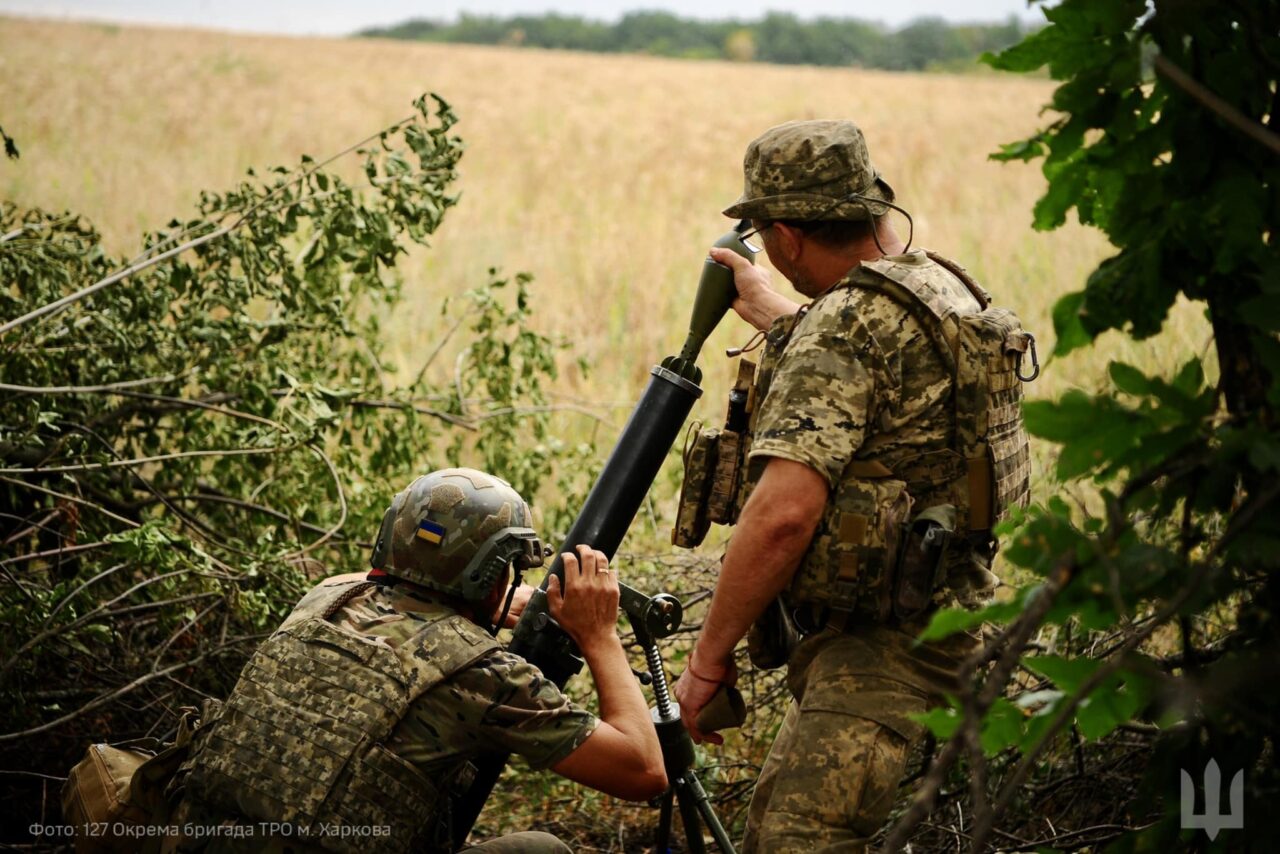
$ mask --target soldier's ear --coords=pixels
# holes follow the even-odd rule
[[[800,230],[782,222],[774,222],[771,228],[777,246],[786,260],[793,263],[798,260],[802,252],[804,236]]]

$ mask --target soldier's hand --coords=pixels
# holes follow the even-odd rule
[[[576,554],[568,552],[562,554],[565,581],[562,589],[559,576],[552,576],[547,587],[546,594],[551,615],[583,651],[596,642],[615,639],[619,599],[619,587],[605,555],[584,545],[578,545]]]
[[[715,695],[722,685],[735,685],[737,678],[736,664],[730,659],[727,663],[707,664],[700,661],[695,666],[692,654],[685,671],[675,684],[673,693],[680,708],[681,719],[695,743],[707,742],[719,745],[723,743],[723,736],[713,732],[703,733],[697,727],[695,722],[699,714]]]
[[[762,266],[754,264],[734,251],[714,246],[709,253],[713,260],[732,269],[738,295],[731,307],[747,322],[761,331],[767,330],[776,318],[785,314],[794,314],[800,305],[776,292],[772,287],[770,271]]]

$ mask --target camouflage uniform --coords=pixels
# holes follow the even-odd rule
[[[840,621],[829,620],[834,591],[845,576],[874,587],[865,546],[841,553],[852,499],[868,505],[854,508],[873,526],[905,523],[912,509],[956,501],[954,475],[929,470],[929,460],[950,450],[953,434],[954,379],[922,324],[908,307],[867,285],[889,264],[964,313],[979,311],[980,302],[955,276],[918,250],[857,267],[797,315],[779,318],[770,330],[757,376],[747,458],[738,504],[741,509],[770,458],[798,461],[823,476],[831,490],[823,517],[782,601],[806,634],[789,656],[787,682],[794,698],[757,783],[748,816],[743,852],[863,851],[888,816],[912,746],[924,733],[911,718],[957,688],[955,672],[974,642],[964,634],[941,644],[913,644],[928,614],[905,620],[886,619],[873,602],[852,606]],[[861,133],[848,122],[795,122],[775,128],[752,143],[745,160],[746,192],[725,214],[764,220],[857,220],[886,213],[894,193],[871,165]],[[934,604],[979,604],[999,584],[986,562],[965,549],[948,558],[943,582],[934,588]],[[893,470],[891,478],[864,479],[869,464]]]
[[[441,661],[466,662],[448,676],[412,698],[399,719],[389,722],[386,736],[373,748],[384,752],[379,769],[395,766],[379,780],[386,790],[356,793],[362,798],[417,808],[413,799],[425,791],[433,802],[421,805],[447,826],[447,812],[440,812],[451,785],[465,783],[466,763],[487,751],[508,751],[525,757],[532,769],[544,769],[564,760],[594,731],[597,719],[572,703],[531,664],[507,652],[429,591],[403,582],[393,586],[363,582],[363,576],[341,576],[314,588],[271,640],[294,634],[316,634],[304,628],[317,622],[315,603],[325,603],[323,622],[339,635],[326,634],[321,646],[350,641],[361,645],[355,649],[391,650],[401,662],[414,662],[427,677],[409,676],[409,693],[418,677],[429,682],[433,667],[446,667]],[[273,678],[264,678],[269,659],[289,663],[298,645],[287,639],[284,653],[265,653],[272,641],[254,656],[225,705],[221,717],[198,732],[190,759],[179,776],[179,790],[185,797],[170,824],[257,826],[258,821],[275,820],[306,826],[306,818],[324,812],[334,801],[345,802],[353,793],[341,791],[343,777],[320,809],[299,816],[296,799],[280,793],[293,788],[303,791],[325,772],[325,745],[317,733],[279,733],[268,750],[286,751],[273,767],[261,769],[270,782],[258,793],[244,783],[225,785],[225,779],[244,777],[240,767],[264,758],[248,754],[241,743],[247,728],[230,722],[228,709],[247,716],[289,695],[289,682],[304,684],[304,690],[337,698],[347,691],[325,683],[302,665],[287,670],[278,663]],[[344,843],[302,838],[298,829],[272,839],[255,832],[249,841],[219,835],[206,845],[200,839],[173,840],[170,847],[205,850],[444,850],[446,826],[435,837],[406,839],[402,833],[373,839],[355,836]],[[569,850],[549,834],[522,834],[478,846],[483,851],[559,851]],[[354,690],[377,697],[378,679],[354,657],[347,660]],[[343,716],[363,713],[357,700],[349,712],[333,708],[332,721],[323,712],[314,716],[317,730],[341,731]]]
[[[810,851],[839,843],[839,850],[860,850],[887,818],[912,745],[924,734],[909,715],[924,711],[945,691],[954,691],[953,673],[970,643],[966,637],[938,645],[912,646],[921,624],[892,626],[864,620],[839,631],[831,627],[808,634],[788,660],[788,683],[794,698],[759,779],[749,812],[744,851]],[[944,449],[949,441],[950,378],[916,319],[890,298],[850,286],[848,280],[817,299],[800,319],[782,318],[773,333],[757,387],[764,395],[753,426],[744,499],[770,457],[800,462],[823,475],[835,496],[850,462],[862,458],[889,459]],[[964,557],[953,564],[945,584],[936,594],[939,603],[978,602],[988,596],[998,580],[986,568]],[[804,561],[783,602],[811,628]],[[812,562],[838,530],[838,509],[829,505],[805,561]],[[937,270],[937,281],[946,287],[945,273],[918,251],[891,260]],[[916,500],[927,506],[933,496],[918,484]],[[788,339],[781,334],[792,321],[795,326]]]

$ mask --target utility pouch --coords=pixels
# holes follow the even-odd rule
[[[791,606],[810,605],[829,608],[836,622],[844,625],[853,614],[874,622],[885,622],[892,612],[892,582],[904,529],[911,516],[912,499],[904,481],[893,478],[889,470],[874,463],[855,460],[845,480],[839,484],[785,598]]]
[[[680,493],[675,522],[672,532],[672,544],[681,548],[692,549],[701,544],[709,528],[710,520],[708,512],[716,472],[720,431],[712,428],[702,428],[701,422],[695,422],[688,430],[683,456],[684,466],[684,478]]]
[[[957,512],[953,504],[931,506],[915,516],[905,530],[893,579],[892,613],[900,621],[907,621],[922,614],[932,604],[932,596],[945,571],[948,548],[955,531]]]
[[[104,852],[134,852],[139,850],[139,840],[147,836],[128,832],[128,828],[166,823],[168,815],[165,789],[187,757],[193,733],[220,709],[218,701],[205,701],[201,715],[195,708],[183,708],[174,742],[166,744],[151,738],[116,744],[94,744],[89,747],[84,758],[73,767],[61,792],[64,822],[78,830],[75,840],[76,854]]]
[[[75,839],[75,852],[130,852],[137,844],[137,838],[130,838],[129,834],[110,835],[111,829],[139,827],[147,823],[148,816],[145,810],[131,803],[129,797],[130,782],[138,768],[156,755],[149,749],[100,743],[90,745],[83,759],[72,768],[61,792],[64,823],[79,830]]]
[[[799,633],[779,598],[775,598],[751,627],[747,636],[749,658],[754,667],[761,669],[775,669],[785,665],[799,639]]]
[[[718,524],[733,524],[736,520],[736,502],[737,488],[741,466],[743,445],[743,436],[737,432],[726,429],[720,431],[714,454],[715,461],[707,505],[707,516],[710,522]]]

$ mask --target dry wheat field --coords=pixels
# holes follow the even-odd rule
[[[729,226],[718,212],[740,192],[742,153],[748,140],[772,124],[797,118],[848,117],[865,129],[877,165],[915,216],[916,242],[965,263],[1038,336],[1042,355],[1054,346],[1049,312],[1056,297],[1077,288],[1109,248],[1098,234],[1073,224],[1049,235],[1032,231],[1030,209],[1045,185],[1037,165],[994,163],[986,155],[1049,120],[1041,111],[1053,88],[1049,80],[989,75],[928,75],[365,40],[287,38],[0,18],[0,123],[22,146],[22,159],[0,165],[0,196],[18,203],[80,211],[103,231],[109,250],[129,252],[143,230],[189,214],[199,189],[231,187],[248,168],[294,163],[302,153],[325,157],[405,114],[417,93],[434,90],[454,105],[467,146],[461,169],[461,199],[426,252],[414,253],[401,267],[407,300],[387,323],[391,355],[410,376],[420,362],[422,338],[437,329],[444,298],[484,283],[489,267],[533,273],[537,326],[567,337],[591,370],[583,377],[569,359],[556,393],[606,412],[619,426],[654,362],[678,348],[706,246]],[[1207,325],[1192,306],[1180,306],[1165,335],[1140,345],[1107,335],[1096,349],[1050,363],[1029,394],[1052,397],[1070,386],[1098,387],[1112,358],[1169,371],[1207,340]],[[733,366],[718,353],[750,336],[746,326],[730,315],[713,337],[703,358],[707,390],[693,417],[716,421]],[[565,413],[562,428],[570,436],[589,427],[580,414]],[[1042,476],[1051,451],[1037,453]]]

